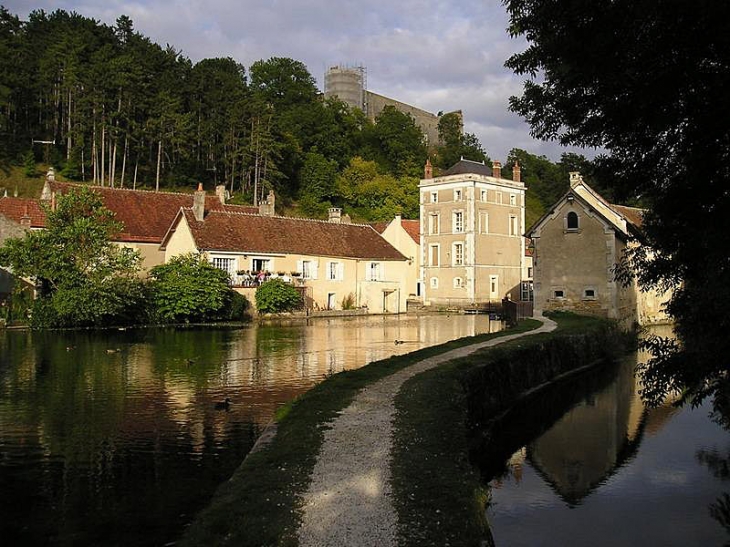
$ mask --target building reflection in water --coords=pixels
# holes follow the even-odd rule
[[[726,541],[723,519],[717,514],[730,506],[730,497],[723,494],[723,481],[708,473],[701,454],[722,454],[721,448],[728,446],[727,432],[708,418],[709,403],[697,408],[671,406],[672,400],[657,408],[645,408],[640,396],[640,384],[633,374],[637,363],[647,361],[648,355],[637,353],[613,367],[606,367],[550,388],[514,410],[489,435],[473,456],[491,490],[491,501],[487,514],[496,545],[532,545],[718,545]]]

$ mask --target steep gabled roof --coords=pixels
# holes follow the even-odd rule
[[[28,216],[31,220],[30,224],[31,228],[44,228],[46,217],[45,212],[41,206],[39,200],[35,199],[11,197],[2,197],[0,200],[0,214],[11,220],[20,224],[23,217]]]
[[[191,208],[182,208],[170,231],[184,218],[189,226],[198,250],[243,253],[290,254],[375,260],[407,260],[404,256],[386,241],[370,225],[343,224],[307,219],[234,213],[218,210],[211,211],[203,221],[197,221]],[[168,237],[161,243],[165,247]]]
[[[562,203],[570,198],[577,199],[595,212],[598,216],[615,229],[617,234],[624,239],[631,237],[641,237],[641,227],[644,210],[637,208],[611,204],[593,189],[578,175],[576,179],[571,181],[571,188],[537,221],[526,231],[525,237],[533,237],[534,233],[543,223]]]
[[[415,243],[420,244],[420,220],[409,220],[401,219],[400,222],[402,227]],[[395,220],[388,222],[373,222],[368,224],[375,230],[382,235],[385,231]]]
[[[420,244],[420,220],[400,220],[403,227],[408,234],[415,242]]]
[[[91,189],[101,195],[105,207],[115,213],[116,219],[124,224],[124,228],[118,239],[123,241],[137,242],[160,243],[181,207],[190,207],[193,203],[193,194],[145,191],[95,186],[90,186]],[[217,196],[206,195],[205,211],[221,210],[254,213],[258,212],[258,208],[223,204]],[[51,181],[50,185],[53,192],[64,194],[81,185]]]

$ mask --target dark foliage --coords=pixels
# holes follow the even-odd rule
[[[720,281],[728,276],[730,265],[722,242],[730,224],[730,127],[727,123],[730,106],[725,96],[730,80],[730,3],[705,0],[695,3],[651,0],[588,3],[575,0],[509,0],[504,2],[511,16],[510,32],[528,39],[528,49],[508,59],[507,66],[527,78],[522,96],[511,98],[511,109],[527,118],[535,136],[572,145],[604,147],[611,155],[604,163],[613,169],[612,186],[617,194],[641,199],[651,210],[644,223],[645,236],[655,253],[638,252],[630,256],[642,286],[667,286],[675,288],[669,309],[676,321],[681,344],[675,347],[663,342],[652,343],[656,358],[646,369],[647,394],[657,403],[670,389],[682,386],[695,395],[694,402],[728,388],[729,319],[730,290]]]

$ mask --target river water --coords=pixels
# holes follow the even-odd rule
[[[634,375],[636,364],[648,358],[640,352],[611,367],[553,389],[516,410],[496,431],[490,448],[474,454],[491,493],[491,504],[487,513],[496,546],[696,546],[726,545],[730,539],[730,435],[710,418],[711,404],[678,408],[668,403],[658,408],[645,408],[638,393],[640,386]]]
[[[501,323],[489,321],[488,316],[437,316],[432,315],[315,319],[223,329],[132,329],[124,331],[43,333],[23,331],[0,332],[0,545],[105,545],[162,545],[175,539],[198,510],[205,506],[218,485],[232,475],[278,407],[310,388],[326,375],[457,338],[501,329]],[[216,410],[216,402],[231,398],[228,410]]]

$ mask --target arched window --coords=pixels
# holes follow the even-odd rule
[[[567,226],[566,226],[568,230],[576,230],[579,228],[578,217],[577,213],[572,211],[567,214],[566,220]]]

